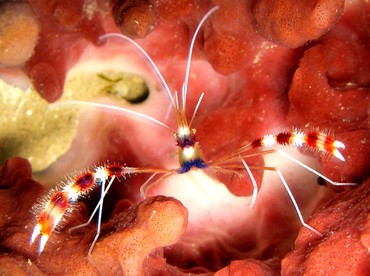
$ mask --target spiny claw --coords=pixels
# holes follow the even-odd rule
[[[41,237],[39,243],[38,254],[41,254],[50,236],[58,226],[62,220],[65,214],[71,207],[71,203],[75,202],[79,197],[93,189],[103,181],[109,177],[113,177],[122,176],[126,173],[123,166],[116,165],[108,165],[104,167],[97,167],[95,172],[87,171],[68,181],[62,188],[56,189],[51,191],[42,204],[40,204],[41,208],[38,208],[40,212],[37,216],[37,223],[32,233],[30,240],[31,246],[35,241],[40,234]]]
[[[38,236],[41,235],[40,241],[39,243],[38,254],[40,255],[44,249],[45,245],[49,238],[49,235],[43,234],[42,235],[41,230],[42,228],[40,224],[37,224],[34,229],[31,236],[30,242],[31,246],[35,241]]]
[[[49,239],[49,236],[43,235],[42,234],[39,244],[38,254],[40,255],[42,252],[48,239]]]
[[[31,246],[34,242],[36,238],[40,233],[41,228],[39,224],[37,224],[34,229],[31,236],[30,240],[30,244]]]
[[[346,161],[345,160],[342,154],[336,149],[333,150],[333,155],[342,161]]]
[[[333,155],[339,159],[343,161],[345,161],[344,157],[343,156],[338,150],[338,148],[343,148],[344,150],[345,146],[342,142],[338,141],[334,141],[333,146],[334,144],[335,149],[333,151]]]
[[[342,142],[336,140],[335,142],[334,140],[334,147],[339,148],[343,148],[344,150],[345,146]]]
[[[38,216],[37,223],[32,233],[30,240],[31,246],[39,235],[41,235],[41,240],[40,238],[38,253],[40,254],[43,250],[45,245],[49,238],[51,234],[59,223],[66,212],[69,205],[69,200],[66,192],[57,191],[53,192],[49,200],[47,201],[43,210]]]

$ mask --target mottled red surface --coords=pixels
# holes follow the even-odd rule
[[[324,274],[337,275],[367,275],[370,273],[369,250],[370,226],[370,215],[369,211],[370,201],[370,182],[369,180],[354,191],[350,191],[343,193],[332,200],[322,208],[315,213],[311,220],[312,225],[319,224],[324,235],[321,239],[312,239],[307,231],[301,231],[295,242],[295,249],[285,257],[282,262],[282,274],[287,275],[295,275],[305,273],[309,275],[320,275]]]
[[[329,31],[332,25],[336,22],[343,12],[344,0],[328,0],[302,1],[298,2],[290,0],[271,1],[265,0],[259,0],[254,2],[253,10],[253,14],[257,24],[258,31],[267,39],[275,43],[289,47],[298,47],[303,45],[308,41],[317,39]]]
[[[361,183],[368,178],[369,143],[370,137],[368,128],[369,84],[369,22],[368,4],[360,0],[345,4],[343,16],[335,23],[340,11],[328,13],[330,19],[313,33],[298,37],[279,23],[281,37],[267,34],[274,18],[258,21],[257,15],[266,4],[261,1],[253,5],[246,1],[217,1],[220,8],[205,24],[197,40],[191,71],[188,117],[203,90],[206,95],[194,123],[206,160],[216,158],[263,134],[280,131],[288,126],[298,126],[304,130],[319,128],[332,133],[346,144],[345,163],[326,156],[320,158],[324,174],[337,181],[355,181]],[[151,204],[159,204],[167,215],[169,206],[179,211],[162,220],[185,218],[186,210],[177,200],[156,197],[133,207],[123,214],[118,211],[127,208],[128,202],[137,201],[138,189],[147,176],[131,176],[112,191],[113,197],[107,199],[102,238],[89,260],[85,256],[94,234],[94,227],[71,235],[67,232],[69,227],[86,221],[86,211],[74,212],[62,233],[53,235],[40,258],[36,252],[36,245],[30,247],[28,243],[32,226],[32,214],[28,211],[43,191],[42,187],[31,180],[29,165],[22,160],[12,159],[2,170],[1,211],[1,267],[5,273],[16,269],[31,273],[62,274],[67,271],[96,274],[122,274],[130,269],[140,273],[180,275],[187,271],[195,274],[219,271],[219,275],[242,275],[246,270],[266,275],[280,272],[279,260],[291,251],[299,223],[279,181],[271,180],[262,187],[253,209],[239,209],[221,202],[222,196],[203,200],[208,206],[188,205],[189,221],[187,231],[180,239],[183,229],[180,224],[176,224],[168,242],[150,244],[146,243],[148,233],[135,226],[134,220],[145,224],[146,210],[152,210]],[[342,259],[334,257],[341,251],[347,262],[342,268],[344,272],[367,272],[370,265],[363,260],[369,257],[368,229],[369,225],[369,182],[339,194],[317,212],[309,223],[326,235],[322,239],[303,227],[296,242],[294,251],[283,260],[281,271],[290,275],[305,271],[315,275],[332,273],[332,268],[341,266]],[[176,162],[172,137],[166,131],[157,131],[122,117],[98,112],[84,117],[75,141],[68,152],[52,166],[48,182],[54,182],[63,174],[108,160],[121,162],[131,166],[170,167]],[[105,27],[111,31],[111,19],[96,12],[90,21],[79,5],[62,5],[55,1],[48,5],[36,0],[31,5],[42,22],[40,42],[26,68],[39,92],[49,101],[55,101],[61,95],[65,73],[78,59],[88,42],[76,37],[82,36],[95,43]],[[190,37],[200,19],[212,5],[203,1],[200,7],[195,1],[170,2],[160,1],[157,7],[151,7],[157,19],[153,32],[142,13],[149,12],[141,8],[129,16],[145,19],[143,26],[123,25],[138,37],[149,34],[141,43],[159,66],[172,91],[180,91]],[[314,182],[305,183],[305,176],[294,176],[294,169],[287,174],[295,197],[304,212],[314,209],[325,197],[329,189],[319,189]],[[142,109],[163,121],[166,114],[158,112],[169,105],[165,95],[158,94],[142,104]],[[193,186],[182,177],[167,179],[152,189],[154,194],[161,194],[168,182],[171,187]],[[245,195],[251,192],[248,184],[230,179],[224,183],[234,194]],[[137,266],[127,265],[127,249],[138,248]],[[291,47],[308,43],[305,48],[289,49],[267,41],[255,33],[262,30],[271,40]],[[117,44],[99,54],[108,59],[116,54]],[[314,21],[302,11],[299,19],[307,26]],[[107,206],[120,202],[113,213],[119,214],[115,219],[107,221],[114,206]],[[262,158],[247,159],[250,165],[261,164]],[[284,21],[287,9],[282,9],[276,16]],[[101,263],[101,252],[105,252],[103,266]],[[257,171],[256,179],[261,180],[261,172]],[[168,228],[166,223],[160,227],[161,231]],[[197,201],[195,192],[189,196]],[[222,217],[219,221],[212,211]],[[208,65],[205,56],[216,71]],[[176,245],[162,248],[172,242]],[[210,212],[200,212],[203,207]],[[332,4],[340,7],[340,1]],[[144,258],[152,250],[150,257]]]
[[[24,3],[14,3],[10,2],[1,5],[0,10],[0,64],[11,67],[19,67],[30,58],[33,53],[35,46],[37,43],[39,32],[39,26],[29,6]]]
[[[280,260],[269,260],[265,263],[261,261],[252,259],[245,260],[232,261],[231,264],[215,273],[215,276],[250,275],[280,275],[274,268],[276,269],[280,266],[277,264]]]
[[[361,181],[363,176],[361,172],[366,172],[368,168],[370,135],[368,127],[370,68],[369,60],[370,54],[368,47],[370,39],[367,31],[364,27],[368,18],[362,18],[358,16],[366,6],[360,5],[349,5],[339,23],[320,43],[307,50],[302,58],[298,69],[295,73],[289,92],[290,108],[287,120],[298,126],[303,126],[308,122],[316,122],[315,126],[331,129],[337,131],[339,139],[346,144],[346,162],[348,166],[344,167],[333,164],[331,159],[323,163],[323,171],[332,178],[338,181]],[[357,24],[350,23],[353,19]]]
[[[130,208],[126,212],[121,212],[102,228],[102,233],[106,238],[98,242],[92,255],[86,258],[86,252],[94,236],[94,230],[87,232],[78,230],[71,234],[65,228],[56,239],[51,241],[51,245],[40,257],[32,258],[34,249],[29,244],[29,231],[24,231],[24,227],[32,227],[34,223],[34,217],[29,211],[34,203],[29,200],[43,192],[43,187],[32,180],[30,166],[26,160],[19,158],[14,158],[7,161],[1,169],[0,173],[1,179],[1,184],[0,200],[5,204],[0,217],[0,223],[2,246],[2,255],[0,259],[1,266],[0,270],[1,274],[8,274],[15,269],[20,273],[34,273],[34,275],[52,274],[56,275],[85,273],[104,274],[108,271],[115,274],[130,275],[141,275],[145,270],[150,273],[151,267],[141,267],[144,261],[150,253],[160,253],[159,248],[176,243],[186,229],[187,223],[187,211],[181,203],[175,199],[162,196],[152,197]],[[74,216],[67,226],[82,223],[84,219],[80,216]],[[163,260],[155,266],[165,267],[166,263]],[[15,264],[11,258],[15,258],[19,261]],[[31,262],[25,263],[27,258],[31,258]],[[62,254],[54,254],[58,251],[62,251]],[[107,252],[114,253],[109,256]]]
[[[112,8],[112,16],[117,26],[122,33],[129,36],[133,38],[143,38],[149,34],[153,29],[157,19],[155,10],[154,9],[155,7],[151,1],[127,1],[122,0],[118,1],[114,1],[114,4]]]
[[[240,70],[246,63],[248,64],[261,48],[261,43],[264,41],[255,32],[252,22],[253,19],[250,13],[250,6],[243,1],[236,1],[231,5],[227,5],[227,1],[220,3],[221,9],[214,17],[211,27],[205,29],[204,40],[204,51],[208,59],[217,72],[224,74],[229,74]],[[234,16],[237,9],[238,16]]]
[[[63,91],[65,76],[68,71],[78,60],[85,45],[89,42],[97,43],[98,37],[104,33],[102,22],[103,10],[97,9],[103,6],[102,1],[97,1],[98,5],[95,9],[91,8],[88,13],[84,8],[84,0],[74,1],[37,1],[30,0],[29,3],[41,27],[39,39],[33,55],[24,67],[25,72],[31,79],[32,83],[43,98],[50,102],[53,102],[59,99]]]

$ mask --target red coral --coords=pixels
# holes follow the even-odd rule
[[[314,1],[296,1],[288,0],[272,1],[261,0],[254,3],[253,12],[259,32],[267,39],[275,43],[294,48],[303,45],[309,41],[318,39],[323,35],[328,32],[343,12],[344,0],[338,0],[322,1],[318,0]]]
[[[85,1],[81,0],[77,1],[34,1],[30,0],[29,3],[35,14],[40,24],[41,31],[39,40],[34,54],[24,67],[25,72],[29,75],[33,84],[38,92],[49,102],[53,102],[60,98],[63,92],[65,78],[68,71],[77,61],[88,40],[97,44],[98,37],[104,33],[102,22],[103,11],[98,6],[94,7],[85,6]]]
[[[212,160],[235,149],[247,141],[290,125],[305,128],[318,127],[332,131],[348,146],[344,153],[346,163],[327,158],[322,159],[324,173],[335,180],[361,182],[368,178],[369,140],[367,117],[369,73],[367,44],[368,40],[368,21],[363,14],[369,4],[359,1],[349,2],[344,9],[343,17],[334,25],[338,12],[329,13],[328,24],[297,38],[285,24],[279,31],[284,35],[273,38],[283,43],[298,45],[312,39],[316,39],[331,28],[325,37],[306,48],[288,49],[265,40],[254,32],[251,5],[248,1],[218,1],[220,8],[205,24],[198,37],[194,54],[189,85],[191,89],[187,103],[191,113],[201,91],[205,91],[205,98],[193,123],[207,160]],[[279,261],[293,247],[298,221],[278,181],[272,180],[262,186],[254,209],[237,207],[222,203],[229,194],[226,189],[222,194],[195,200],[201,189],[187,195],[191,203],[206,202],[207,206],[189,204],[189,227],[183,239],[178,240],[185,227],[187,212],[178,201],[159,196],[127,209],[128,199],[117,205],[116,212],[123,208],[123,212],[103,226],[102,238],[88,262],[84,257],[95,233],[92,229],[70,235],[66,230],[71,226],[87,221],[84,212],[74,212],[68,225],[59,235],[55,234],[39,258],[36,254],[36,246],[30,247],[28,243],[33,224],[29,209],[43,191],[40,185],[30,179],[30,166],[23,160],[11,159],[2,167],[0,198],[4,205],[0,210],[1,234],[1,245],[5,252],[1,258],[4,275],[17,268],[30,273],[39,273],[37,268],[28,264],[27,259],[46,273],[66,274],[72,272],[123,273],[131,269],[138,272],[178,275],[184,272],[201,273],[223,269],[220,274],[249,269],[265,273],[279,273]],[[342,268],[347,272],[368,272],[364,251],[368,245],[368,181],[362,186],[338,195],[336,199],[318,212],[310,223],[325,234],[324,240],[303,228],[296,244],[296,250],[283,261],[283,272],[295,274],[306,270],[314,274],[341,266],[341,259],[334,258],[339,250],[346,250],[346,245],[357,252],[344,251],[345,257],[355,254],[358,260]],[[164,131],[157,131],[115,114],[103,115],[97,111],[95,116],[83,119],[76,139],[68,152],[52,168],[67,166],[81,169],[81,162],[99,163],[106,160],[117,161],[133,166],[168,167],[175,158],[171,135]],[[87,42],[80,39],[81,35],[94,43],[104,30],[100,12],[91,12],[91,22],[81,5],[70,9],[64,3],[32,1],[32,6],[41,23],[41,38],[34,55],[25,67],[35,85],[47,100],[54,101],[60,96],[66,72],[77,61]],[[180,91],[190,35],[201,17],[212,3],[193,4],[190,0],[175,4],[161,2],[149,10],[143,7],[130,13],[127,18],[142,18],[145,22],[133,31],[144,36],[151,31],[149,26],[157,26],[141,43],[157,63],[173,91]],[[294,167],[288,174],[293,192],[303,211],[312,210],[320,202],[329,189],[319,188],[311,181],[305,182],[305,176],[296,176]],[[130,194],[136,201],[139,187],[146,181],[145,176],[137,175],[120,182],[118,192],[111,190],[114,204],[124,194]],[[159,119],[165,120],[164,108],[169,104],[161,93],[152,93],[148,100],[139,107]],[[194,183],[179,176],[159,184],[150,191],[161,193],[167,184],[179,191],[175,196],[181,196]],[[249,194],[250,190],[230,179],[226,185],[234,194]],[[144,261],[144,266],[126,267],[127,257],[132,251],[133,245],[138,252],[137,265]],[[152,232],[150,214],[164,209],[157,231]],[[99,54],[105,59],[116,59],[120,54],[112,45]],[[317,21],[306,20],[301,9],[299,20],[306,25]],[[164,233],[169,233],[167,242],[155,242]],[[171,18],[170,11],[179,6],[184,8]],[[261,166],[262,159],[249,160],[251,165]],[[106,249],[114,253],[103,257],[102,252]],[[203,58],[208,57],[216,73]],[[150,15],[152,11],[158,12],[158,18]],[[174,246],[161,248],[179,240]],[[255,6],[255,17],[261,7]],[[126,62],[131,54],[125,54]],[[114,246],[125,247],[121,251]],[[190,5],[193,13],[187,12]],[[334,211],[340,208],[344,213]]]

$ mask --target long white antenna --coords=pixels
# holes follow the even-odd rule
[[[185,112],[187,94],[187,90],[189,77],[190,71],[190,67],[192,56],[192,54],[195,42],[197,35],[203,24],[219,7],[217,6],[208,11],[207,13],[202,19],[199,24],[193,36],[190,46],[189,52],[186,69],[185,77],[184,82],[182,88],[182,107]]]
[[[173,132],[175,132],[175,130],[158,120],[152,117],[132,110],[122,107],[115,106],[93,102],[81,101],[74,100],[70,100],[68,101],[64,101],[56,103],[49,105],[49,109],[51,109],[67,105],[75,105],[93,107],[109,109],[127,113],[131,115],[136,116],[140,118],[143,118],[150,121],[162,126],[172,131]]]
[[[307,170],[311,171],[311,172],[327,181],[328,182],[335,186],[356,186],[359,184],[355,183],[347,183],[335,182],[322,174],[313,169],[296,159],[291,156],[283,151],[279,149],[276,149],[276,151],[292,161],[299,165]]]
[[[132,44],[145,56],[152,66],[159,77],[172,104],[175,107],[174,99],[173,98],[169,88],[166,82],[163,77],[158,68],[154,62],[141,46],[138,44],[133,40],[128,37],[124,36],[123,34],[113,33],[109,33],[99,37],[99,39],[100,41],[105,39],[107,38],[116,37],[124,39],[128,41]]]
[[[201,102],[204,96],[204,95],[203,91],[199,99],[198,100],[197,104],[195,108],[191,119],[189,125],[190,128],[195,117]]]

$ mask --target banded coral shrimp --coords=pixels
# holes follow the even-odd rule
[[[298,147],[302,144],[307,144],[313,148],[321,150],[325,150],[333,154],[339,159],[343,159],[342,155],[337,151],[337,147],[340,148],[344,146],[340,143],[330,139],[327,139],[325,135],[317,132],[304,133],[296,132],[292,132],[290,133],[281,133],[277,135],[265,136],[263,138],[257,139],[252,143],[237,150],[233,153],[228,154],[218,162],[217,161],[205,163],[211,167],[218,168],[232,169],[230,170],[245,168],[245,170],[251,169],[269,169],[277,171],[278,174],[285,187],[287,187],[286,183],[280,172],[277,168],[273,168],[252,166],[248,166],[244,159],[250,156],[249,151],[252,148],[260,148],[266,145],[272,145],[277,143],[293,145]],[[76,183],[87,180],[88,183],[92,184],[90,177],[93,176],[90,174],[85,174],[80,177],[75,178]],[[109,171],[110,177],[115,174],[115,169],[121,169],[113,165],[104,167]],[[101,173],[104,179],[106,175],[102,167],[96,171],[98,177]],[[268,150],[254,153],[258,155],[273,153]],[[39,250],[42,251],[46,241],[45,238],[41,241]],[[32,239],[34,239],[38,236],[40,229],[36,228]],[[253,204],[257,190],[255,183],[254,191],[254,195],[252,199],[252,204]],[[203,166],[203,164],[190,164],[190,167],[194,166],[199,168]],[[328,144],[328,147],[323,147],[318,141]],[[305,224],[302,217],[300,217],[301,222],[307,227],[311,227],[309,225]],[[180,167],[183,168],[185,173],[189,168],[184,169],[188,163]],[[151,173],[157,171],[149,169],[145,172]],[[188,139],[188,135],[192,133],[186,133],[185,139]],[[284,153],[277,149],[277,152],[284,155]],[[180,119],[184,119],[186,116],[179,116]],[[54,196],[56,197],[61,194],[55,193]],[[193,161],[202,161],[202,159],[197,159]],[[106,191],[103,185],[102,192]],[[298,216],[300,213],[296,206]],[[140,172],[140,170],[136,171],[134,170],[131,172]],[[295,202],[293,197],[291,197],[292,201]],[[229,168],[227,164],[232,164]],[[187,103],[184,100],[182,104]],[[183,143],[187,145],[188,141]],[[172,171],[163,171],[166,172],[174,172]],[[248,155],[244,153],[248,151]],[[250,179],[254,179],[252,175]],[[94,245],[93,243],[90,252]],[[332,184],[336,184],[334,181]],[[320,175],[322,177],[326,176]]]

